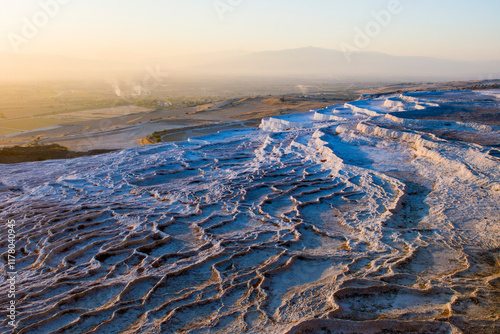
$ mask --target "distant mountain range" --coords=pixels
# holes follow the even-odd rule
[[[230,58],[220,61],[211,62],[191,69],[200,73],[218,75],[224,73],[228,75],[251,76],[337,78],[343,79],[348,78],[354,79],[363,78],[380,78],[387,79],[396,78],[400,79],[404,78],[453,79],[484,79],[500,77],[500,61],[482,62],[469,62],[448,60],[428,57],[411,57],[395,56],[379,53],[362,52],[355,54],[345,55],[342,51],[308,47],[306,48],[251,53]]]
[[[154,57],[140,64],[133,64],[96,60],[90,60],[67,57],[40,55],[14,55],[0,54],[0,69],[3,81],[18,79],[71,79],[75,80],[93,78],[100,79],[116,74],[128,74],[143,75],[147,68],[161,68],[162,72],[177,76],[184,75],[206,77],[245,77],[326,79],[349,80],[381,79],[386,80],[475,80],[500,78],[500,61],[478,62],[457,61],[427,57],[412,57],[394,56],[380,53],[362,52],[346,56],[343,52],[336,50],[307,47],[303,48],[249,53],[241,51],[217,52],[216,53],[170,57]]]

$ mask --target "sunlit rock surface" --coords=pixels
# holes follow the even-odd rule
[[[415,93],[357,101],[320,110],[262,120],[260,129],[227,131],[182,142],[157,145],[80,159],[0,166],[1,222],[14,218],[18,223],[18,333],[395,333],[499,333],[500,308],[500,128],[491,125],[410,119],[399,114],[453,112],[454,108],[500,108],[500,91],[467,92]],[[1,319],[1,332],[10,330],[6,319]],[[1,307],[5,310],[9,301],[1,297]],[[5,291],[8,283],[2,278],[0,288]],[[6,240],[6,229],[2,229],[2,243]]]

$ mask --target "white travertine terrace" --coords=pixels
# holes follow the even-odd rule
[[[260,129],[231,130],[175,143],[168,143],[73,160],[3,165],[0,177],[1,220],[16,219],[19,224],[19,333],[302,333],[379,332],[452,333],[498,332],[500,311],[500,160],[494,146],[440,136],[433,130],[446,128],[458,138],[465,136],[500,144],[499,128],[480,124],[408,119],[397,116],[399,112],[430,112],[459,104],[499,104],[500,91],[416,93],[362,100],[305,113],[263,119]]]

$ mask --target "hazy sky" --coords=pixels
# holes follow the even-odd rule
[[[204,53],[231,50],[260,51],[311,46],[338,49],[343,45],[356,46],[355,38],[359,31],[369,31],[368,41],[358,38],[357,47],[365,51],[374,51],[397,55],[430,56],[466,60],[500,60],[500,0],[400,0],[400,9],[395,0],[169,0],[0,0],[0,52],[43,53],[115,60],[133,60],[172,54]],[[396,8],[388,19],[385,15],[380,25],[373,16],[373,12],[387,11]]]

